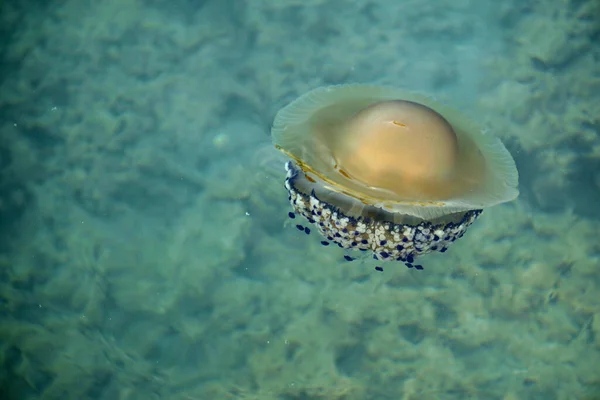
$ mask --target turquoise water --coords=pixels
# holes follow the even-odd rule
[[[600,107],[600,4],[596,1],[497,1],[187,0],[69,0],[54,2],[4,0],[0,10],[0,399],[180,400],[447,399],[600,399]],[[388,84],[426,93],[470,115],[503,140],[520,168],[521,195],[516,201],[487,209],[469,231],[445,253],[422,257],[423,272],[386,262],[384,273],[375,272],[373,260],[344,261],[342,249],[321,247],[317,234],[305,235],[289,223],[282,157],[271,146],[269,132],[276,110],[314,87],[344,83]]]

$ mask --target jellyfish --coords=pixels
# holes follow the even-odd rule
[[[276,116],[271,131],[274,146],[287,156],[285,186],[292,209],[289,214],[290,218],[302,217],[323,237],[322,244],[371,253],[376,260],[402,262],[409,268],[424,269],[416,261],[418,257],[431,252],[446,252],[452,243],[463,236],[468,228],[481,214],[484,208],[513,200],[518,196],[518,172],[513,159],[501,141],[458,112],[427,97],[390,87],[357,85],[343,85],[318,88],[303,95],[279,111]],[[310,227],[298,222],[296,227],[308,234]],[[347,261],[355,258],[346,254]]]

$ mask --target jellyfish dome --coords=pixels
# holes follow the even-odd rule
[[[289,217],[302,216],[324,237],[323,245],[334,243],[343,248],[372,252],[375,259],[383,261],[400,261],[410,268],[423,269],[414,260],[419,256],[434,251],[445,252],[453,241],[461,237],[485,208],[515,199],[518,195],[518,173],[513,159],[500,140],[486,132],[457,112],[430,99],[395,88],[358,85],[343,85],[316,89],[302,96],[278,112],[272,128],[274,146],[288,156],[285,185],[293,211]]]

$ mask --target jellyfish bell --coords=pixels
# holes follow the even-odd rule
[[[513,159],[499,139],[486,133],[462,115],[428,98],[393,88],[357,85],[347,85],[316,89],[302,96],[278,112],[272,128],[272,138],[275,146],[287,156],[285,185],[294,211],[289,216],[302,215],[326,239],[323,244],[334,243],[343,248],[370,251],[376,259],[384,261],[402,261],[409,267],[423,268],[413,263],[417,257],[433,251],[445,252],[451,243],[460,238],[486,207],[513,200],[518,196],[518,173]]]

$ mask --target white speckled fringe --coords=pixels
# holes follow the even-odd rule
[[[296,213],[289,212],[289,216],[294,219],[296,214],[300,214],[316,227],[325,240],[320,243],[328,245],[332,242],[345,249],[354,249],[373,252],[373,259],[384,261],[401,261],[409,268],[424,269],[421,265],[413,264],[416,257],[435,251],[445,252],[450,244],[463,235],[467,229],[481,214],[482,210],[473,210],[465,212],[462,221],[436,225],[425,220],[415,225],[399,224],[388,221],[361,217],[355,218],[346,216],[340,209],[317,198],[314,193],[304,193],[298,190],[294,183],[301,171],[293,162],[289,161],[286,165],[287,176],[285,182],[285,186],[289,194],[289,200]],[[309,233],[310,229],[299,224],[297,228]],[[348,256],[344,256],[348,261],[353,259]]]

